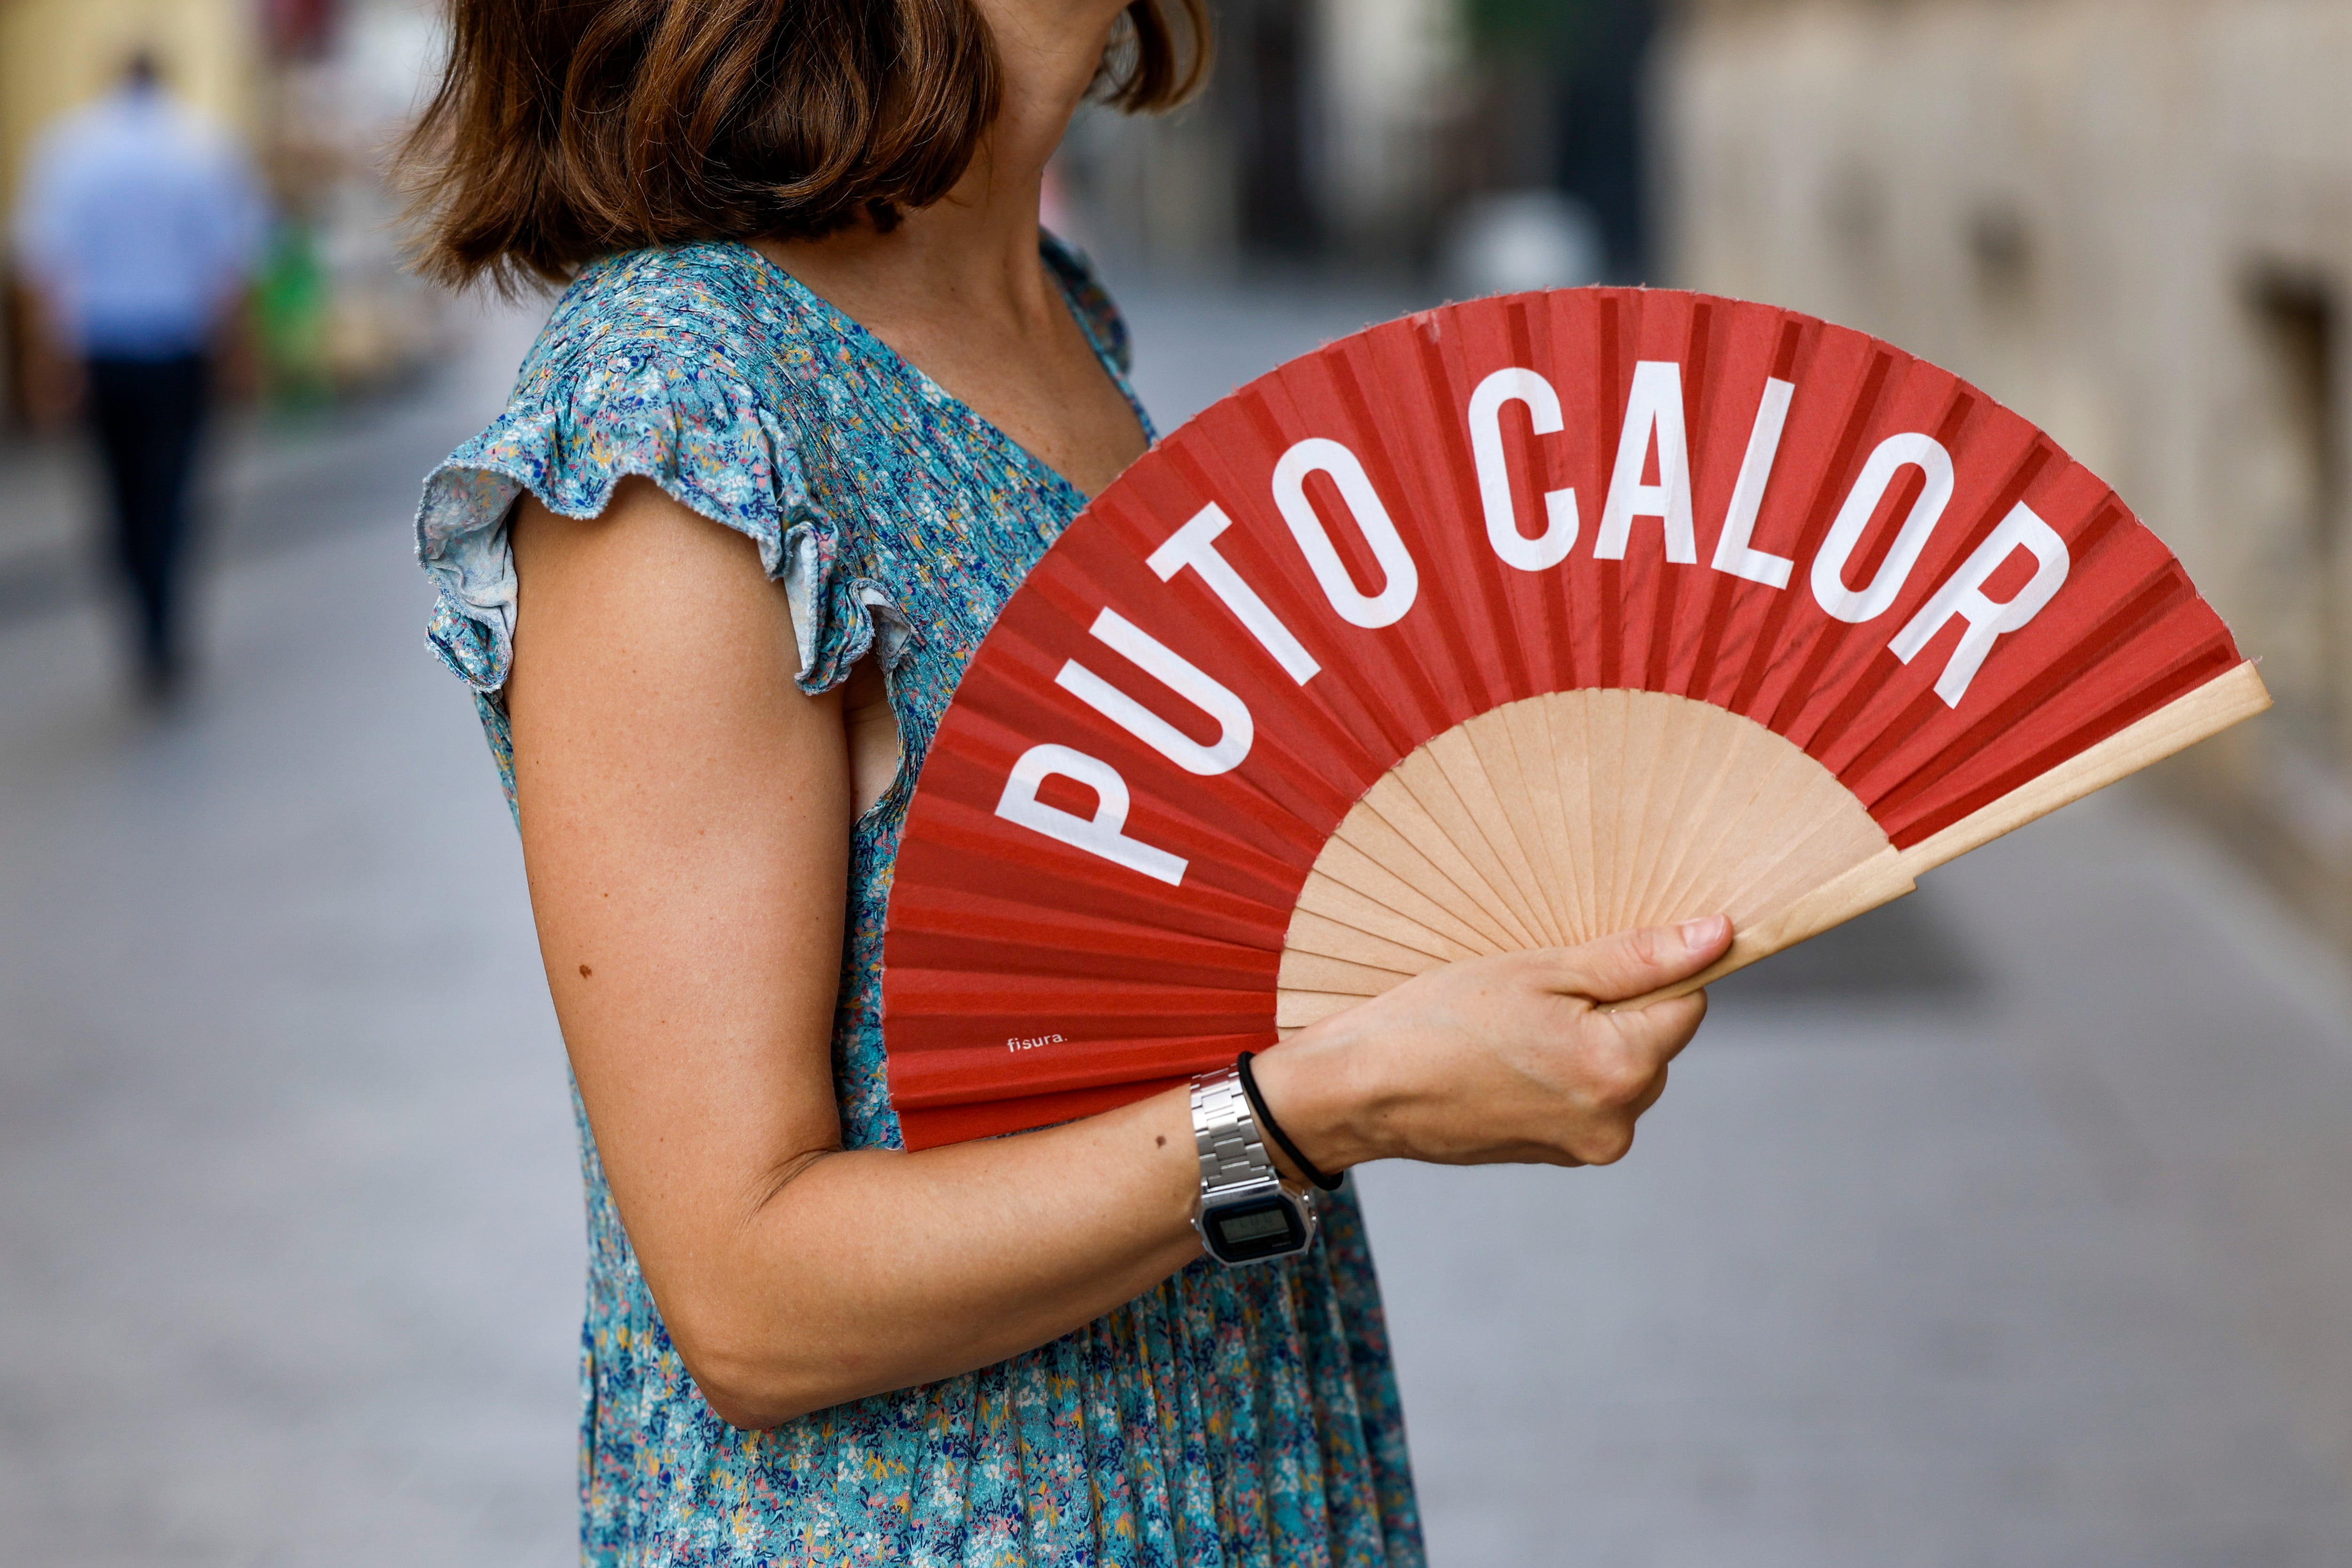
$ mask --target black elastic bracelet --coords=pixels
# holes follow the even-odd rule
[[[1337,1192],[1346,1182],[1346,1172],[1336,1178],[1327,1176],[1305,1157],[1271,1115],[1259,1091],[1250,1065],[1254,1053],[1243,1050],[1237,1058],[1236,1072],[1245,1095],[1261,1128],[1302,1173],[1319,1189],[1325,1192]]]

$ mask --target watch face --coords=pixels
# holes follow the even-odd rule
[[[1244,1263],[1287,1255],[1302,1249],[1308,1239],[1303,1218],[1294,1199],[1277,1194],[1206,1209],[1202,1215],[1202,1227],[1210,1251],[1223,1263]]]

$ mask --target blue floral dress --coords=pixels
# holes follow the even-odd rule
[[[1404,1568],[1423,1559],[1395,1384],[1360,1214],[1343,1199],[1313,1251],[1295,1261],[1235,1272],[1196,1262],[1131,1303],[1041,1349],[961,1376],[819,1411],[767,1433],[730,1428],[704,1403],[665,1331],[611,1198],[583,1117],[591,1268],[583,1348],[582,1551],[588,1564],[1255,1565]],[[1008,595],[1084,503],[1072,487],[873,337],[747,247],[711,244],[623,255],[590,268],[565,294],[521,371],[506,413],[429,477],[418,521],[418,553],[440,590],[429,640],[474,694],[511,803],[512,766],[500,690],[509,668],[516,584],[504,521],[524,490],[563,516],[597,516],[623,475],[644,475],[700,515],[750,536],[794,611],[803,691],[832,689],[870,653],[885,669],[906,761],[887,795],[855,825],[833,1067],[846,1145],[898,1147],[879,1027],[881,942],[893,861],[912,783],[961,673]],[[1105,365],[1125,391],[1125,327],[1076,256],[1048,239],[1045,258]]]

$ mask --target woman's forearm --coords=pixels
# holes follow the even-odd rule
[[[813,1154],[780,1173],[774,1191],[751,1205],[738,1245],[689,1267],[660,1302],[670,1332],[714,1411],[739,1426],[768,1426],[845,1400],[959,1374],[1049,1342],[1143,1293],[1200,1252],[1191,1221],[1199,1182],[1186,1089],[1175,1089],[1104,1115],[1042,1131],[909,1153],[872,1150]]]
[[[924,1152],[830,1153],[792,1166],[752,1209],[740,1243],[685,1271],[697,1282],[691,1310],[663,1303],[712,1405],[730,1421],[761,1426],[859,1395],[957,1374],[1045,1343],[1130,1300],[1198,1254],[1191,1221],[1199,1188],[1188,1091],[1177,1089],[1122,1110],[1032,1134]],[[1454,1163],[1609,1163],[1630,1150],[1635,1121],[1664,1089],[1668,1064],[1705,1016],[1703,993],[1612,1014],[1596,1005],[1646,993],[1702,969],[1729,945],[1730,922],[1715,918],[1623,934],[1577,949],[1505,954],[1445,966],[1321,1023],[1265,1054],[1257,1078],[1266,1106],[1310,1161],[1328,1171],[1395,1155]]]

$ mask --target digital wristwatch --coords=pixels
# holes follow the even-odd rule
[[[1295,1192],[1285,1184],[1265,1147],[1237,1070],[1227,1068],[1194,1079],[1191,1091],[1191,1106],[1200,1165],[1200,1195],[1192,1221],[1210,1256],[1227,1268],[1265,1262],[1303,1253],[1313,1242],[1318,1220],[1312,1193]]]

